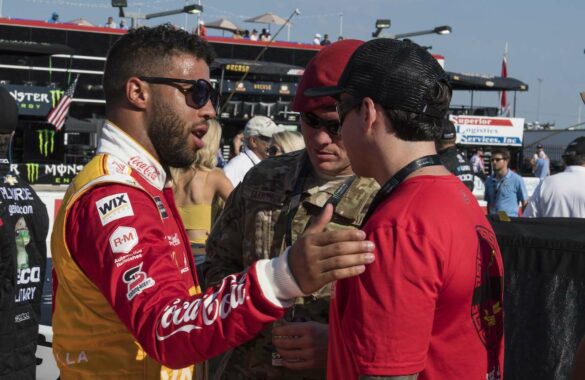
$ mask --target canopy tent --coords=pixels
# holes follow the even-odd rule
[[[240,27],[235,24],[231,21],[227,19],[223,18],[211,22],[207,22],[205,25],[207,28],[223,30],[233,32],[240,30]]]
[[[525,83],[517,79],[509,77],[505,78],[479,75],[455,73],[453,72],[447,72],[450,82],[454,90],[485,91],[528,91],[528,85]]]
[[[287,75],[292,76],[301,76],[305,72],[303,67],[281,63],[236,59],[218,58],[212,63],[211,68],[212,71],[217,70],[224,70],[227,72],[233,71],[238,73],[247,72],[250,74],[281,76]]]
[[[76,18],[76,19],[66,22],[68,23],[83,26],[96,26],[87,20],[88,19],[82,18]]]
[[[285,25],[287,24],[287,20],[279,16],[269,12],[264,14],[244,20],[244,22],[253,23],[266,24],[270,29],[270,24],[281,25]],[[290,21],[289,23],[288,22],[290,28]]]
[[[60,54],[73,54],[74,50],[70,47],[62,44],[33,42],[29,41],[9,40],[0,39],[0,55],[17,55],[38,56],[42,56]]]

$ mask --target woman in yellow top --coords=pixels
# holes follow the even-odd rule
[[[205,244],[212,225],[212,206],[217,197],[225,201],[233,189],[232,185],[221,169],[217,168],[217,155],[221,138],[221,126],[217,120],[209,120],[209,129],[203,139],[205,146],[197,151],[196,158],[193,164],[187,168],[171,168],[173,180],[173,189],[178,210],[183,222],[191,244],[200,283],[204,282],[200,266],[205,260]]]

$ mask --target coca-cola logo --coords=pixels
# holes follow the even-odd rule
[[[172,304],[166,307],[156,332],[157,341],[162,341],[167,339],[180,332],[184,332],[188,333],[192,331],[201,329],[214,323],[218,318],[225,319],[232,311],[245,302],[246,298],[246,291],[245,286],[246,278],[246,274],[242,274],[238,279],[238,275],[229,275],[222,281],[221,285],[215,292],[211,293],[192,301],[184,301],[180,299],[175,299]]]
[[[128,164],[133,168],[138,171],[144,176],[154,181],[158,180],[160,173],[158,169],[153,165],[145,161],[139,156],[134,156],[129,159]]]

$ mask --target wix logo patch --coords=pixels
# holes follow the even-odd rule
[[[96,205],[102,225],[102,227],[115,220],[134,215],[132,207],[127,193],[120,193],[105,197],[97,201]]]

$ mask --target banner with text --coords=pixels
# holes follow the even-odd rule
[[[511,146],[522,146],[524,125],[524,118],[518,118],[494,117],[478,116],[456,115],[450,115],[450,119],[456,127],[457,131],[457,139],[455,143],[465,145],[488,145]]]

